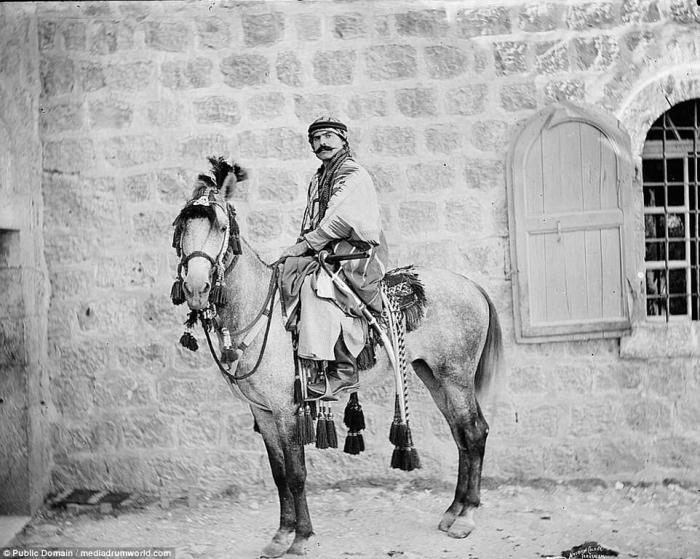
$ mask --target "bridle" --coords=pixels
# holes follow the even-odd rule
[[[217,318],[220,310],[228,304],[226,293],[225,278],[234,268],[242,251],[239,228],[235,218],[235,209],[221,198],[218,189],[203,185],[197,196],[189,201],[174,221],[175,231],[172,244],[180,258],[177,271],[177,278],[171,291],[171,297],[175,305],[185,303],[182,273],[192,258],[201,257],[209,261],[214,271],[212,282],[216,282],[210,293],[209,304],[205,309],[191,311],[185,324],[188,329],[179,341],[190,350],[197,351],[196,341],[189,331],[198,321],[202,325],[211,354],[221,372],[229,382],[237,382],[251,376],[258,370],[263,358],[271,325],[277,287],[278,269],[276,265],[273,266],[268,292],[261,309],[255,318],[247,326],[230,333],[226,327],[219,325]],[[185,255],[182,249],[182,237],[187,220],[197,217],[205,216],[214,221],[217,207],[225,211],[229,217],[221,247],[215,258],[203,251],[194,251]],[[265,334],[259,356],[255,365],[249,372],[236,376],[236,370],[242,355],[261,331],[266,319]],[[211,340],[210,331],[214,327],[220,332],[223,343],[221,358],[217,356]],[[233,348],[232,339],[243,334],[247,335]]]

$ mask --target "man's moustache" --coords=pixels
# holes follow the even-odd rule
[[[332,151],[333,149],[334,148],[323,146],[321,146],[321,147],[317,149],[315,153],[319,153],[323,151]]]

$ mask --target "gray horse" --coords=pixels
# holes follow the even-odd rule
[[[418,273],[424,286],[426,298],[425,315],[419,327],[405,336],[407,360],[429,391],[448,423],[459,452],[457,484],[454,499],[441,518],[439,529],[456,538],[466,537],[475,528],[474,511],[479,506],[482,466],[488,429],[478,401],[498,378],[502,353],[502,336],[495,307],[483,289],[463,276],[442,270],[419,269]],[[232,167],[220,159],[212,161],[214,168],[213,176],[200,175],[191,200],[177,219],[174,244],[182,257],[180,275],[181,297],[193,312],[208,309],[217,278],[225,268],[225,296],[229,301],[219,310],[217,331],[223,326],[233,333],[255,320],[267,299],[272,270],[243,239],[238,245],[240,254],[222,266],[222,257],[229,249],[236,227],[233,210],[228,202],[234,191],[237,176]],[[245,376],[256,365],[263,341],[267,337],[267,347],[254,374],[235,383],[235,388],[249,403],[266,448],[280,500],[280,528],[262,552],[263,557],[279,557],[286,553],[304,555],[313,532],[305,491],[306,472],[304,447],[294,442],[296,404],[293,398],[294,368],[290,334],[285,331],[281,312],[277,307],[270,322],[268,335],[259,335],[238,359],[236,375]],[[377,352],[377,363],[368,374],[384,375],[390,364],[382,349]]]

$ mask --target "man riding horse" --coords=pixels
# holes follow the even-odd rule
[[[298,337],[297,353],[300,358],[318,361],[328,361],[328,367],[324,380],[308,385],[309,395],[330,398],[340,390],[356,388],[358,383],[357,358],[364,346],[367,335],[367,324],[356,304],[334,286],[329,275],[320,267],[314,255],[324,250],[334,255],[349,256],[365,252],[369,258],[344,260],[340,266],[340,276],[370,310],[379,313],[383,310],[379,284],[386,271],[387,247],[383,232],[376,189],[368,172],[354,160],[348,144],[346,125],[332,117],[320,117],[309,126],[308,139],[313,151],[322,164],[312,178],[308,190],[307,204],[298,242],[284,251],[283,295],[290,319],[289,329],[295,329]]]

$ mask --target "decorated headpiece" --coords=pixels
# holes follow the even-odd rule
[[[324,130],[329,130],[337,134],[342,139],[347,143],[347,126],[341,122],[339,120],[329,116],[323,116],[312,122],[308,129],[308,139],[311,144],[313,135],[318,132]]]

